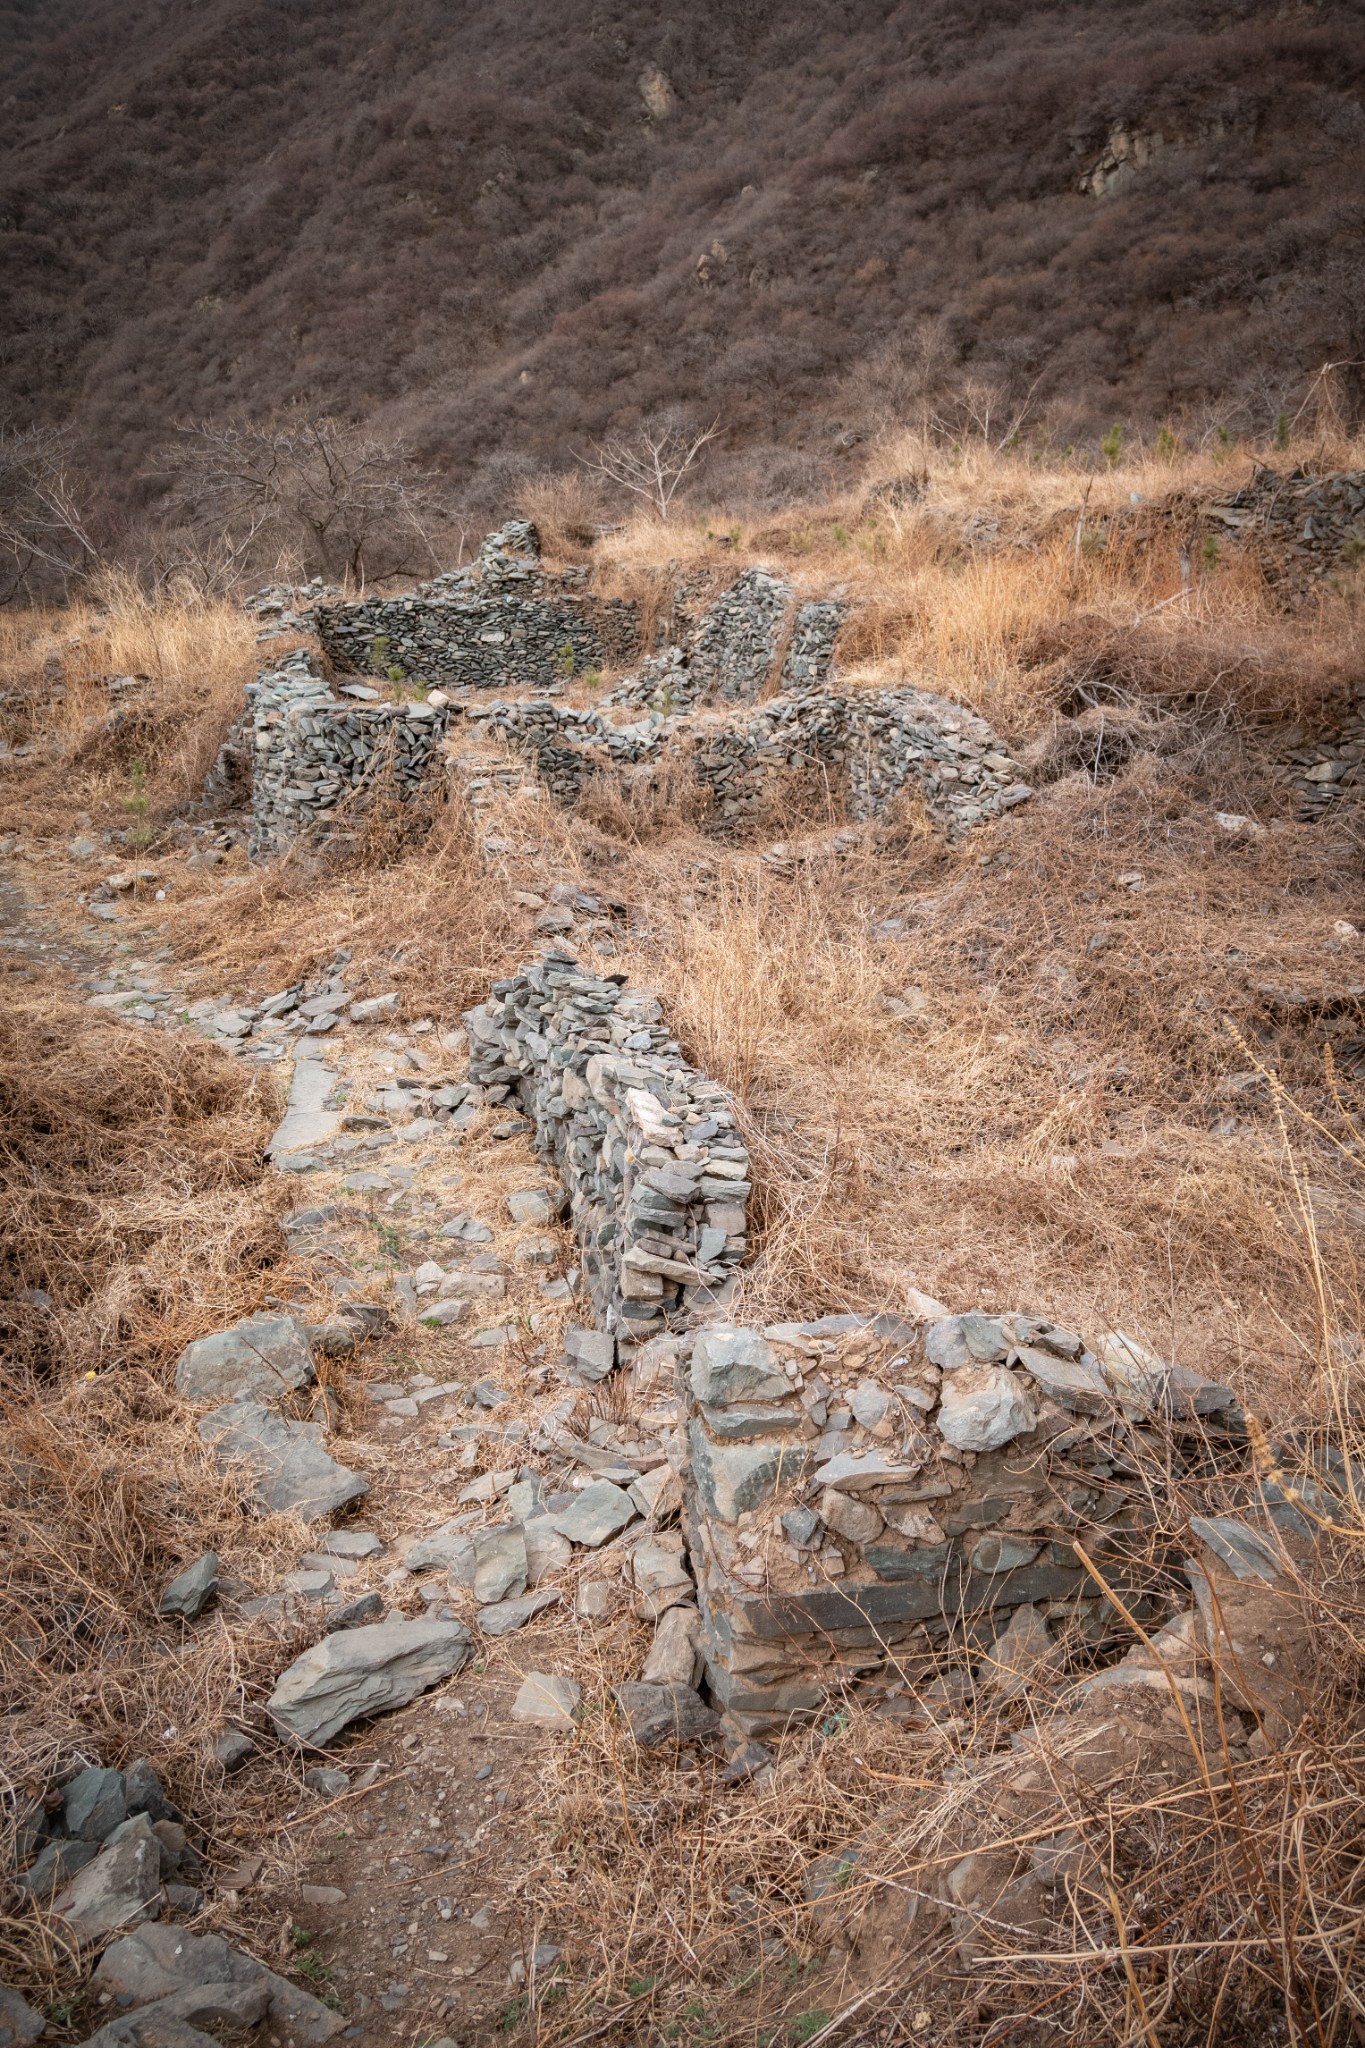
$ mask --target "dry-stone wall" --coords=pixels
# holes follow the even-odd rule
[[[1164,1567],[1141,1474],[1159,1464],[1158,1428],[1189,1467],[1239,1451],[1245,1428],[1232,1391],[1163,1361],[1118,1332],[1087,1341],[1039,1314],[833,1316],[754,1329],[729,1323],[745,1248],[749,1161],[726,1093],[684,1062],[652,996],[586,971],[565,948],[505,981],[468,1017],[471,1079],[515,1092],[561,1176],[599,1330],[571,1332],[570,1353],[581,1378],[599,1378],[629,1360],[641,1389],[672,1373],[678,1423],[671,1442],[700,1612],[700,1646],[713,1696],[740,1730],[761,1734],[820,1707],[832,1691],[890,1665],[910,1683],[929,1683],[947,1651],[983,1649],[1012,1627],[1045,1641],[1064,1626],[1101,1642],[1114,1614],[1075,1546],[1140,1618],[1150,1618]]]
[[[552,578],[540,569],[535,528],[518,520],[485,539],[478,564],[437,579],[410,596],[316,607],[314,615],[324,651],[337,670],[454,688],[551,687],[577,672],[632,658],[639,650],[639,610],[629,601],[598,598],[582,588],[588,573],[580,568]]]
[[[449,711],[423,703],[366,702],[376,694],[366,689],[360,697],[333,691],[302,652],[248,684],[254,758],[250,850],[254,857],[279,852],[305,834],[332,835],[346,826],[346,803],[387,775],[397,796],[406,800],[432,784],[444,765],[438,743],[446,733]]]
[[[1290,597],[1301,597],[1330,574],[1355,565],[1365,556],[1365,471],[1319,475],[1301,471],[1286,475],[1259,467],[1249,485],[1237,493],[1210,502],[1205,517],[1258,552],[1267,580]]]
[[[947,1648],[989,1645],[1021,1608],[1033,1633],[1069,1626],[1100,1639],[1113,1615],[1074,1549],[1078,1541],[1114,1589],[1137,1607],[1161,1579],[1135,1455],[1149,1416],[1189,1438],[1201,1456],[1218,1436],[1234,1444],[1242,1429],[1233,1393],[1156,1359],[1133,1340],[1111,1335],[1089,1349],[1081,1337],[1034,1314],[946,1316],[924,1331],[901,1318],[840,1316],[749,1330],[712,1322],[677,1346],[686,1527],[702,1617],[701,1643],[713,1695],[743,1729],[758,1734],[818,1708],[830,1692],[890,1663],[912,1685],[931,1679]]]
[[[699,692],[730,702],[756,698],[774,665],[793,594],[791,586],[760,567],[745,570],[731,590],[716,600],[703,618],[693,643],[689,664],[699,680]]]
[[[586,973],[569,950],[558,948],[494,987],[489,1001],[467,1013],[471,1078],[487,1087],[511,1089],[534,1124],[536,1144],[560,1169],[592,1305],[621,1357],[630,1357],[638,1343],[682,1318],[713,1311],[730,1297],[735,1268],[745,1253],[748,1161],[725,1090],[690,1067],[660,1021],[660,1004],[647,993],[626,991],[623,977]]]
[[[832,671],[835,642],[848,614],[848,603],[840,597],[803,602],[798,610],[782,668],[781,683],[784,693],[794,694],[826,688]]]

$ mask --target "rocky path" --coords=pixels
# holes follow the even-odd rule
[[[557,1190],[504,1089],[469,1086],[464,1033],[427,1019],[399,1022],[394,994],[349,989],[344,954],[311,986],[192,999],[159,934],[155,901],[113,898],[115,914],[74,925],[62,894],[46,906],[32,870],[13,870],[0,895],[0,941],[12,974],[50,977],[135,1030],[199,1033],[230,1058],[277,1070],[289,1096],[270,1154],[298,1191],[285,1225],[289,1281],[258,1313],[311,1331],[318,1388],[284,1404],[320,1423],[328,1455],[365,1484],[360,1496],[315,1520],[294,1568],[269,1585],[191,1573],[186,1626],[213,1601],[232,1627],[277,1641],[278,1670],[339,1627],[422,1617],[466,1626],[470,1649],[453,1680],[301,1757],[296,1807],[242,1831],[239,1855],[223,1851],[188,1922],[196,1933],[234,1916],[288,1918],[296,1968],[340,2010],[339,2037],[362,2044],[489,2039],[573,1967],[554,1908],[571,1894],[570,1870],[546,1850],[576,1704],[591,1749],[610,1745],[606,1713],[611,1686],[640,1677],[656,1612],[690,1588],[672,1496],[661,1503],[673,1407],[595,1385],[591,1343],[575,1333],[579,1280]],[[250,1810],[252,1771],[274,1734],[258,1700],[224,1730],[222,1753]],[[197,1405],[224,1389],[222,1341]],[[672,1650],[691,1677],[691,1637]]]

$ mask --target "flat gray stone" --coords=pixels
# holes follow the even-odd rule
[[[582,1697],[582,1687],[576,1680],[562,1675],[533,1672],[527,1674],[510,1711],[513,1720],[549,1727],[560,1732],[571,1732],[574,1725],[574,1716]]]
[[[338,1530],[330,1532],[318,1540],[317,1547],[319,1551],[347,1559],[362,1560],[383,1555],[384,1544],[377,1535],[369,1531]]]
[[[399,992],[393,991],[380,995],[355,1001],[350,1004],[348,1012],[351,1022],[368,1023],[397,1016],[400,1004]]]
[[[759,1331],[725,1324],[711,1324],[699,1330],[694,1340],[689,1372],[692,1389],[698,1400],[713,1406],[726,1406],[736,1402],[780,1400],[791,1393],[790,1385],[779,1366],[776,1353]]]
[[[68,1835],[83,1840],[101,1842],[126,1818],[128,1811],[123,1773],[111,1768],[89,1767],[76,1775],[66,1787],[63,1804],[63,1824]]]
[[[324,1106],[337,1083],[338,1074],[319,1058],[301,1056],[302,1045],[296,1049],[294,1069],[284,1118],[267,1144],[267,1156],[307,1151],[329,1141],[340,1129],[342,1111],[327,1111]]]
[[[20,1993],[12,1988],[0,1985],[0,2048],[26,2048],[46,2031],[47,2019],[24,2000]]]
[[[713,1733],[719,1727],[719,1715],[705,1705],[689,1685],[634,1682],[613,1686],[612,1695],[623,1722],[638,1745],[644,1749],[696,1741]]]
[[[351,1721],[398,1708],[461,1668],[469,1653],[469,1632],[457,1621],[420,1620],[408,1622],[385,1622],[332,1634],[306,1651],[281,1675],[266,1709],[283,1733],[306,1745],[323,1748]]]
[[[354,1598],[341,1607],[331,1610],[325,1617],[326,1633],[363,1626],[380,1618],[385,1608],[384,1598],[376,1591],[371,1591]]]
[[[209,1552],[171,1581],[162,1593],[159,1610],[163,1616],[179,1616],[186,1619],[194,1619],[203,1611],[217,1590],[219,1575],[219,1561],[216,1553]]]
[[[907,1483],[915,1477],[919,1468],[906,1464],[892,1455],[878,1451],[856,1452],[841,1451],[816,1466],[816,1479],[821,1486],[852,1492],[885,1484]]]
[[[597,1382],[606,1378],[616,1365],[616,1345],[614,1337],[608,1332],[571,1326],[566,1330],[563,1342],[565,1352],[571,1360],[580,1378],[592,1382]]]
[[[804,1418],[804,1411],[797,1405],[780,1406],[776,1403],[757,1405],[737,1403],[726,1408],[701,1404],[701,1414],[711,1435],[726,1441],[742,1441],[786,1434],[799,1427]]]
[[[15,1883],[34,1897],[48,1900],[99,1854],[101,1846],[98,1842],[73,1839],[63,1839],[48,1843],[30,1869],[15,1878]],[[3,2048],[3,2035],[0,2031],[0,2048]]]
[[[627,1493],[609,1481],[597,1480],[583,1490],[570,1508],[551,1517],[555,1530],[572,1543],[597,1548],[635,1518],[636,1510]]]
[[[523,1525],[523,1534],[526,1547],[528,1587],[534,1588],[567,1566],[572,1559],[572,1543],[555,1529],[553,1517],[548,1514],[531,1516]]]
[[[505,1199],[512,1220],[516,1225],[543,1227],[555,1219],[563,1205],[563,1193],[540,1188],[510,1192]]]
[[[536,1591],[480,1608],[477,1618],[477,1625],[483,1635],[498,1637],[515,1631],[546,1609],[559,1601],[560,1595],[557,1589],[543,1588]]]
[[[943,1382],[936,1422],[942,1436],[960,1450],[979,1452],[995,1450],[1036,1428],[1037,1415],[1021,1382],[1003,1367],[963,1367],[951,1373]]]
[[[185,1399],[216,1403],[254,1398],[266,1403],[311,1381],[314,1375],[313,1355],[305,1324],[290,1316],[251,1317],[229,1329],[195,1341],[182,1354],[176,1368],[176,1390]]]
[[[253,1739],[242,1731],[234,1729],[226,1729],[221,1732],[215,1740],[213,1748],[214,1757],[226,1774],[231,1774],[240,1769],[255,1752],[257,1746]]]
[[[641,1672],[642,1684],[692,1687],[696,1670],[701,1617],[696,1607],[680,1605],[667,1608],[658,1618],[652,1643]]]
[[[345,2019],[301,1988],[263,1966],[216,1935],[195,1936],[176,1926],[147,1922],[108,1946],[92,1977],[92,1991],[121,2005],[163,2014],[168,2001],[214,1994],[265,1994],[257,2016],[267,2015],[276,2030],[303,2048],[319,2048],[345,2026]],[[199,2009],[201,2024],[212,2024],[208,2006]],[[160,2036],[147,2035],[148,2048],[160,2048]],[[193,2012],[187,2004],[169,2009]]]
[[[1280,1577],[1286,1569],[1285,1559],[1272,1538],[1254,1529],[1238,1516],[1192,1516],[1190,1522],[1191,1533],[1200,1541],[1208,1546],[1237,1579],[1245,1581],[1257,1579],[1272,1582]]]
[[[1060,1357],[1039,1346],[1020,1346],[1009,1353],[1010,1363],[1021,1367],[1033,1377],[1041,1393],[1071,1412],[1097,1417],[1113,1410],[1113,1396],[1097,1370],[1092,1371],[1081,1361]]]
[[[161,1847],[144,1815],[137,1817],[142,1827],[135,1833],[101,1849],[99,1855],[83,1869],[54,1901],[54,1911],[64,1917],[80,1940],[91,1940],[155,1915],[159,1908]]]
[[[892,1398],[877,1382],[863,1381],[854,1389],[849,1397],[849,1403],[855,1419],[861,1426],[871,1429],[885,1419],[892,1407]]]
[[[711,1439],[699,1418],[694,1417],[688,1426],[693,1475],[706,1510],[723,1521],[733,1524],[740,1514],[757,1508],[770,1498],[782,1479],[794,1479],[804,1473],[810,1457],[801,1442],[718,1443]]]
[[[480,1605],[490,1605],[525,1593],[528,1576],[528,1553],[522,1526],[516,1522],[475,1532],[472,1538],[475,1552],[474,1595]]]
[[[284,1421],[254,1401],[227,1403],[202,1418],[198,1428],[202,1440],[213,1447],[217,1462],[224,1468],[240,1460],[250,1472],[258,1498],[273,1511],[295,1511],[306,1520],[316,1520],[369,1491],[368,1479],[333,1460],[323,1447],[321,1424]]]
[[[426,1570],[450,1570],[474,1550],[468,1529],[471,1516],[461,1516],[448,1521],[418,1540],[408,1548],[404,1560],[404,1569],[413,1574]]]

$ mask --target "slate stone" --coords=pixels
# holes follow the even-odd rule
[[[142,1759],[135,1762],[124,1774],[124,1790],[127,1809],[130,1816],[145,1812],[152,1823],[179,1821],[181,1817],[179,1809],[168,1798],[157,1774],[148,1761]]]
[[[892,1583],[915,1581],[934,1583],[940,1581],[952,1552],[952,1546],[946,1541],[940,1544],[868,1543],[864,1553],[867,1563],[881,1580]]]
[[[1097,1371],[1091,1371],[1081,1362],[1057,1356],[1037,1346],[1019,1346],[1009,1353],[1009,1364],[1020,1366],[1033,1377],[1041,1393],[1071,1412],[1091,1416],[1099,1416],[1112,1411],[1113,1397]]]
[[[345,1770],[335,1767],[312,1767],[304,1773],[304,1783],[306,1788],[329,1800],[343,1796],[350,1789],[350,1776]]]
[[[369,1531],[338,1530],[330,1532],[318,1541],[317,1548],[322,1552],[349,1559],[362,1560],[383,1555],[384,1545],[377,1535]]]
[[[1020,1540],[1006,1534],[989,1534],[979,1537],[966,1553],[971,1570],[993,1574],[1016,1569],[1033,1562],[1042,1547],[1038,1544]]]
[[[553,1517],[547,1513],[531,1516],[522,1526],[527,1558],[527,1585],[532,1588],[566,1567],[572,1559],[572,1544],[555,1529]]]
[[[98,1856],[78,1873],[54,1902],[54,1911],[63,1916],[81,1941],[93,1941],[102,1935],[154,1916],[159,1906],[161,1849],[145,1816],[136,1817],[142,1828],[130,1837],[102,1848]]]
[[[799,1507],[786,1512],[781,1519],[783,1530],[793,1545],[800,1550],[818,1547],[823,1526],[819,1514],[807,1507]]]
[[[213,1750],[215,1759],[227,1774],[232,1774],[241,1768],[256,1751],[256,1745],[252,1738],[240,1730],[226,1729],[215,1739]]]
[[[693,1687],[701,1618],[695,1606],[679,1605],[666,1608],[659,1616],[651,1646],[641,1672],[643,1684]]]
[[[943,1383],[936,1421],[940,1433],[959,1450],[981,1452],[995,1450],[1036,1428],[1037,1415],[1021,1382],[1003,1367],[963,1367],[950,1374]]]
[[[9,1987],[0,1985],[0,2048],[27,2048],[27,2044],[37,2041],[47,2028],[46,2018],[25,2001],[19,1992]]]
[[[36,1898],[49,1899],[53,1892],[63,1887],[100,1853],[100,1842],[74,1839],[48,1842],[30,1869],[15,1878],[16,1884]]]
[[[195,1936],[178,1927],[148,1922],[110,1945],[104,1952],[92,1977],[91,1990],[121,2006],[164,2010],[163,2001],[212,1994],[264,1993],[263,2011],[276,2031],[294,2042],[297,2048],[320,2048],[346,2025],[345,2019],[302,1988],[264,1967],[217,1935]],[[212,2024],[204,2007],[204,2024]]]
[[[461,1668],[469,1653],[469,1632],[456,1621],[421,1620],[380,1623],[331,1634],[304,1652],[279,1678],[266,1709],[282,1733],[308,1746],[325,1747],[349,1722],[402,1706]]]
[[[276,1511],[293,1510],[307,1520],[316,1520],[369,1491],[369,1480],[332,1459],[324,1449],[321,1423],[286,1422],[255,1401],[228,1403],[202,1418],[198,1428],[201,1438],[213,1447],[218,1464],[224,1468],[242,1460],[253,1478],[255,1491],[266,1507]]]
[[[269,1402],[312,1381],[314,1374],[313,1355],[305,1324],[293,1317],[251,1317],[230,1329],[193,1342],[182,1354],[176,1368],[176,1390],[185,1399],[216,1403],[251,1400]]]
[[[856,1452],[841,1451],[816,1466],[816,1480],[822,1487],[831,1487],[843,1491],[856,1492],[878,1486],[909,1482],[915,1478],[919,1468],[905,1463],[893,1455],[878,1451]]]
[[[679,1684],[659,1685],[637,1682],[614,1685],[611,1694],[626,1727],[640,1748],[654,1748],[669,1744],[687,1744],[707,1737],[719,1727],[719,1714],[706,1706],[691,1686]]]
[[[616,1365],[616,1341],[610,1333],[571,1326],[564,1335],[564,1350],[573,1363],[579,1377],[590,1382],[597,1382],[606,1378]]]
[[[724,1522],[734,1523],[740,1514],[757,1508],[770,1498],[781,1480],[800,1477],[810,1459],[799,1440],[788,1444],[721,1444],[710,1438],[699,1418],[693,1417],[689,1425],[692,1473],[706,1511]]]
[[[1211,1549],[1240,1581],[1259,1580],[1273,1582],[1282,1576],[1286,1568],[1285,1560],[1272,1538],[1257,1531],[1237,1516],[1192,1516],[1189,1522],[1192,1534]]]
[[[582,1698],[582,1687],[576,1680],[562,1675],[533,1672],[526,1675],[510,1711],[511,1719],[551,1728],[560,1732],[571,1732],[574,1726],[574,1716]]]
[[[216,1553],[209,1552],[171,1581],[162,1593],[159,1611],[164,1616],[179,1616],[186,1619],[195,1619],[205,1608],[217,1590],[219,1575],[219,1561]]]
[[[522,1594],[526,1588],[528,1576],[528,1553],[522,1526],[516,1522],[475,1532],[472,1539],[475,1553],[474,1594],[480,1605],[488,1605]]]
[[[481,1633],[488,1636],[499,1637],[517,1630],[560,1599],[559,1590],[552,1588],[543,1588],[514,1598],[510,1598],[481,1608],[476,1619]]]
[[[739,1405],[719,1407],[702,1404],[701,1414],[712,1436],[729,1441],[755,1439],[771,1435],[780,1435],[799,1428],[805,1413],[798,1405],[780,1407],[775,1404],[760,1406]]]
[[[865,1381],[854,1388],[849,1398],[849,1405],[855,1419],[861,1426],[872,1429],[885,1419],[892,1409],[892,1398],[877,1382]]]
[[[609,1481],[597,1479],[580,1493],[572,1506],[551,1518],[556,1531],[572,1543],[588,1547],[598,1547],[634,1519],[636,1510],[627,1493]]]
[[[538,1188],[510,1192],[505,1199],[511,1220],[517,1225],[542,1227],[553,1221],[563,1207],[563,1191],[552,1191]]]
[[[758,1331],[722,1324],[703,1326],[694,1339],[689,1375],[692,1389],[698,1400],[713,1406],[727,1406],[739,1401],[780,1400],[792,1391],[770,1344]]]
[[[111,1768],[90,1767],[77,1774],[66,1787],[63,1804],[63,1824],[68,1835],[82,1840],[102,1842],[128,1815],[123,1773]]]
[[[864,1502],[852,1494],[828,1487],[820,1498],[820,1512],[827,1526],[850,1542],[860,1546],[870,1543],[883,1529],[883,1518],[878,1508],[870,1502]]]
[[[943,1318],[929,1326],[925,1332],[924,1347],[928,1362],[943,1370],[954,1370],[972,1363],[972,1357],[962,1333],[962,1317],[954,1315]]]
[[[382,1595],[375,1590],[358,1596],[344,1605],[329,1612],[325,1619],[325,1628],[327,1633],[359,1627],[376,1620],[384,1613],[385,1603]]]

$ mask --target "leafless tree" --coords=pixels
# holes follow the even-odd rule
[[[649,502],[664,523],[669,519],[673,499],[684,478],[694,469],[707,445],[725,431],[718,419],[699,432],[666,418],[642,423],[634,435],[612,437],[600,444],[592,458],[580,458],[610,481]]]
[[[74,464],[72,439],[68,430],[36,427],[20,431],[0,430],[0,604],[57,591],[64,598],[74,584],[99,564],[102,553],[91,531],[85,505],[85,491]]]
[[[360,583],[368,576],[407,572],[419,565],[440,565],[429,531],[442,514],[432,495],[433,475],[415,470],[400,441],[382,441],[362,428],[301,409],[266,423],[208,420],[180,428],[174,443],[158,455],[153,472],[167,481],[166,510],[181,517],[193,533],[213,535],[212,553],[228,576],[269,543],[275,553],[300,552],[312,569]]]

